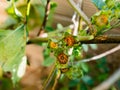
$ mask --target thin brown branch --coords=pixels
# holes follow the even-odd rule
[[[84,44],[105,44],[110,43],[108,44],[113,43],[120,43],[120,35],[118,34],[119,35],[116,34],[114,35],[105,35],[97,36],[93,39],[91,41],[90,37],[92,36],[82,36],[78,37],[80,38],[78,42],[77,43],[81,42],[79,43]],[[28,44],[31,43],[37,43],[44,42],[48,42],[49,38],[48,37],[42,38],[44,37],[39,37],[31,39],[28,40]]]
[[[104,43],[102,44],[109,43],[120,43],[120,35],[116,35],[118,34],[114,35],[102,35],[94,37],[94,39],[90,40],[79,41],[82,43],[87,44],[100,44]]]
[[[120,68],[115,72],[113,72],[115,73],[106,80],[101,83],[101,84],[91,90],[108,90],[118,79],[119,81],[120,75]]]
[[[48,19],[48,17],[50,10],[50,0],[47,0],[47,3],[45,9],[45,15],[43,21],[43,22],[39,31],[37,35],[38,37],[41,32],[41,30],[44,30]]]
[[[103,53],[99,55],[91,57],[91,58],[86,59],[79,61],[80,62],[87,62],[97,60],[101,58],[111,54],[119,50],[120,50],[120,45],[119,45],[114,48]],[[78,62],[74,62],[77,63],[78,63]]]

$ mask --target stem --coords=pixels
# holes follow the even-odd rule
[[[101,84],[91,90],[109,90],[110,87],[118,80],[119,80],[120,76],[120,68],[114,72],[113,75],[112,75],[106,80],[101,83]]]
[[[85,59],[74,63],[78,63],[81,62],[79,63],[84,62],[88,62],[96,60],[99,60],[101,58],[111,54],[119,50],[120,50],[120,45],[119,45],[114,48],[103,53],[99,55],[91,57],[92,58]]]
[[[36,37],[37,38],[29,39],[29,42],[28,40],[27,44],[36,43],[44,42],[48,42],[48,38],[44,38]]]
[[[78,29],[79,31],[83,29],[82,21],[83,23],[81,16],[79,19],[79,24]],[[80,0],[80,7],[82,11],[83,9],[83,0]]]
[[[79,15],[80,17],[81,15],[81,17],[86,23],[89,27],[90,28],[89,33],[92,34],[92,32],[96,31],[95,28],[94,29],[89,19],[83,11],[77,6],[73,0],[67,0],[68,2]]]
[[[43,22],[39,31],[37,35],[38,37],[41,32],[42,29],[43,31],[45,27],[48,19],[48,17],[50,10],[50,0],[47,0],[47,3],[45,9],[45,15],[43,21]]]
[[[105,44],[110,43],[108,44],[113,43],[120,43],[120,35],[103,35],[99,36],[94,37],[94,39],[90,40],[88,40],[84,41],[86,40],[80,41],[83,45],[83,43],[86,44]]]
[[[114,34],[116,35],[102,35],[94,37],[92,36],[79,36],[79,41],[78,39],[77,43],[81,42],[79,43],[83,44],[105,44],[109,43],[107,44],[114,43],[120,43],[120,35],[118,34]],[[47,42],[48,42],[49,38],[48,37],[44,38],[37,37],[37,38],[30,39],[28,42],[28,44],[33,43]]]
[[[83,19],[88,25],[89,26],[91,26],[91,23],[89,19],[81,9],[77,6],[73,0],[67,0],[68,2],[74,9]]]
[[[78,29],[79,31],[83,29],[82,20],[82,18],[80,18],[79,21],[79,25]]]
[[[47,90],[47,88],[51,81],[54,75],[56,70],[56,66],[54,65],[48,77],[43,86],[43,89],[41,90]]]
[[[114,28],[120,27],[120,20],[119,20],[109,28],[104,30],[102,33],[106,33],[105,32]]]
[[[52,90],[57,90],[55,89],[57,84],[60,77],[61,73],[59,70],[55,79],[54,86],[53,84]]]
[[[26,22],[25,22],[27,25],[29,16],[30,11],[31,3],[30,5],[30,0],[28,0],[27,3],[27,7],[26,18]]]

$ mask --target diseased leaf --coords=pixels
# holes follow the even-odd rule
[[[19,65],[23,62],[22,58],[24,57],[25,53],[26,36],[26,31],[24,29],[24,25],[22,25],[15,30],[0,30],[0,64],[3,69],[5,72],[10,71],[12,74],[12,79],[14,84],[18,81],[20,77],[17,75],[18,71],[18,69]]]

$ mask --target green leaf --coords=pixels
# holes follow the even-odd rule
[[[115,10],[115,14],[116,18],[120,18],[120,7]]]
[[[83,43],[82,47],[85,52],[88,52],[89,48],[88,45],[84,44]]]
[[[102,9],[105,4],[105,0],[92,0],[92,2],[99,8],[97,9]]]
[[[103,81],[107,78],[108,78],[109,74],[108,73],[104,73],[103,75],[103,73],[99,75],[98,74],[97,79],[102,82]]]
[[[23,16],[24,18],[26,16],[26,12],[27,8],[26,5],[19,5],[17,8],[21,13]],[[33,13],[33,12],[32,11],[32,13]]]
[[[102,72],[106,73],[109,72],[109,67],[107,65],[106,57],[105,57],[101,58],[101,59],[97,61],[97,67],[101,69],[101,73]]]
[[[57,25],[57,29],[60,30],[64,29],[63,28],[62,24],[58,23]]]
[[[105,0],[105,4],[106,3],[108,8],[111,9],[115,6],[115,2],[118,0]]]
[[[88,67],[87,63],[81,63],[81,67],[83,70],[83,71],[87,73],[89,71],[89,67]]]
[[[74,56],[79,58],[79,60],[81,56],[82,58],[82,47],[80,46],[74,46],[73,52],[72,53]]]
[[[89,85],[93,85],[94,84],[94,80],[91,78],[93,77],[91,77],[87,75],[82,78],[83,82]]]
[[[51,0],[50,5],[51,10],[56,8],[57,7],[57,3],[52,1]]]
[[[14,85],[21,77],[22,76],[17,74],[21,72],[19,71],[21,66],[21,65],[25,65],[21,67],[25,67],[26,60],[23,58],[25,54],[26,37],[26,31],[24,29],[24,25],[22,25],[15,30],[0,30],[0,64],[5,72],[10,71],[12,74],[12,78]]]
[[[48,57],[44,60],[43,65],[44,66],[51,66],[55,61],[56,60],[52,57]]]
[[[73,87],[77,86],[78,83],[80,83],[80,80],[78,79],[74,80],[70,80],[69,85],[69,87]]]
[[[45,6],[47,2],[47,0],[41,0],[41,4]]]
[[[81,65],[79,64],[75,64],[77,65],[73,65],[72,68],[71,66],[69,71],[65,73],[68,78],[74,80],[79,79],[83,76],[83,72],[81,68]]]
[[[97,50],[97,48],[98,48],[96,44],[89,44],[90,46],[93,50]]]
[[[50,26],[46,26],[45,29],[47,32],[50,32],[55,30]]]

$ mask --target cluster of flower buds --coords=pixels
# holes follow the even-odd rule
[[[48,45],[49,47],[54,53],[56,57],[58,64],[62,65],[66,65],[67,67],[67,65],[69,61],[69,57],[68,52],[64,52],[68,50],[65,49],[68,49],[74,46],[76,39],[75,41],[75,37],[70,34],[66,35],[61,39],[61,40],[56,42],[51,40],[50,41]],[[66,67],[64,67],[64,69],[61,65],[60,70],[62,73],[69,71],[68,70],[70,69]]]

